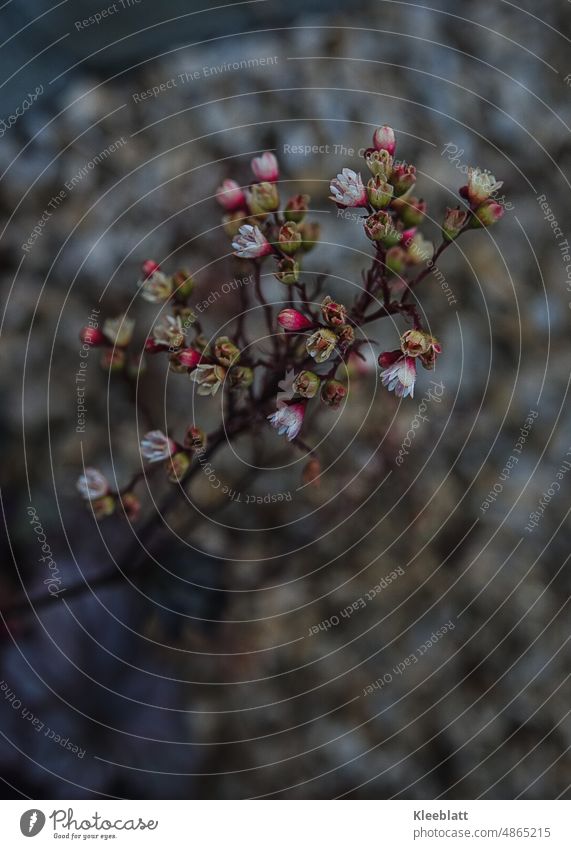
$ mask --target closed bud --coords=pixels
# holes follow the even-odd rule
[[[101,329],[88,326],[84,326],[80,332],[79,337],[82,342],[93,347],[97,347],[106,344],[107,341],[105,335]]]
[[[187,427],[184,439],[184,447],[189,450],[196,452],[203,452],[207,445],[207,435],[204,430],[194,425]]]
[[[174,274],[172,279],[175,295],[179,300],[184,301],[190,296],[194,288],[194,281],[190,272],[186,269],[180,269]]]
[[[392,185],[385,181],[384,177],[380,176],[370,178],[367,184],[367,193],[370,205],[377,209],[383,209],[388,206],[392,199],[394,190]]]
[[[253,371],[250,367],[240,366],[236,366],[231,368],[228,375],[231,387],[237,389],[247,389],[252,385],[254,377]]]
[[[279,207],[279,196],[277,186],[272,182],[262,182],[251,185],[248,195],[248,205],[251,212],[255,215],[264,215],[268,213],[276,211]]]
[[[336,331],[340,348],[345,349],[353,343],[355,338],[354,328],[349,324],[346,324],[336,328]]]
[[[114,372],[120,371],[124,368],[126,361],[126,355],[124,350],[120,348],[107,348],[102,353],[100,361],[100,365],[105,371]]]
[[[377,151],[386,150],[393,157],[396,147],[396,143],[394,131],[391,127],[385,125],[376,129],[373,136],[373,145]]]
[[[306,343],[306,349],[308,353],[317,363],[321,363],[327,360],[334,351],[337,345],[337,336],[333,331],[325,328],[320,328],[311,335]]]
[[[321,466],[320,462],[316,457],[312,457],[307,463],[303,469],[301,479],[303,484],[312,486],[319,487],[320,483],[319,478],[321,474]]]
[[[504,207],[496,201],[488,200],[476,209],[471,221],[471,227],[487,227],[491,226],[499,220],[504,214]]]
[[[347,395],[347,388],[344,384],[337,380],[332,379],[324,381],[321,388],[321,400],[327,405],[334,408],[338,407]]]
[[[318,222],[310,222],[304,221],[301,226],[300,230],[302,237],[302,249],[304,252],[308,252],[313,249],[319,240],[320,236],[320,226]]]
[[[190,347],[181,350],[176,355],[180,364],[186,368],[194,368],[202,361],[202,353],[194,348]]]
[[[319,376],[313,372],[308,370],[304,370],[297,375],[292,385],[294,392],[305,398],[313,398],[319,389],[320,383],[321,382]]]
[[[226,215],[222,218],[225,233],[232,239],[238,235],[241,226],[245,223],[246,217],[246,213],[243,211],[237,211]]]
[[[406,265],[407,258],[406,253],[400,246],[394,246],[387,251],[386,258],[386,262],[387,268],[394,274],[401,275]]]
[[[347,317],[347,311],[345,306],[334,301],[330,296],[326,296],[321,305],[321,311],[325,323],[332,327],[337,327],[346,323]]]
[[[295,224],[291,222],[289,222],[281,226],[278,237],[278,243],[281,250],[285,253],[291,255],[295,254],[300,249],[302,242],[302,236]]]
[[[410,165],[398,164],[393,170],[390,182],[394,185],[395,195],[398,197],[405,194],[412,189],[416,181],[416,168]]]
[[[396,242],[400,241],[401,235],[395,229],[390,215],[381,209],[368,217],[364,223],[365,234],[373,241],[381,241],[387,246],[396,239]]]
[[[387,181],[391,180],[393,169],[393,157],[385,150],[378,150],[368,149],[365,153],[365,160],[368,167],[373,176],[378,176]]]
[[[296,309],[288,308],[281,311],[278,315],[277,319],[280,326],[289,331],[302,331],[313,326],[313,322]]]
[[[407,199],[400,198],[393,201],[393,208],[397,213],[403,224],[407,227],[416,227],[422,222],[425,216],[427,207],[425,202],[414,197],[410,197]]]
[[[286,220],[298,224],[302,222],[308,210],[309,196],[305,194],[299,194],[289,199],[284,212],[284,216]]]
[[[290,256],[286,258],[283,258],[278,261],[277,269],[275,276],[280,282],[286,285],[291,285],[295,284],[299,281],[300,267],[298,262]]]
[[[251,160],[251,168],[257,180],[264,181],[275,182],[279,176],[279,167],[278,162],[274,154],[270,152],[264,152],[260,157],[256,157]]]
[[[163,346],[157,343],[153,337],[148,337],[145,342],[145,352],[149,354],[155,354],[159,352],[164,350]]]
[[[113,496],[108,495],[90,502],[95,517],[97,521],[101,521],[106,518],[111,516],[115,511],[116,502]]]
[[[226,179],[216,191],[216,199],[221,206],[229,212],[233,212],[246,206],[246,201],[244,193],[238,183],[234,180],[230,179]]]
[[[237,363],[240,358],[240,351],[236,345],[226,336],[223,336],[216,339],[214,346],[214,355],[220,364],[224,366],[229,367]]]
[[[155,261],[150,259],[146,259],[141,266],[141,271],[143,279],[145,279],[155,273],[160,271],[160,265]]]
[[[169,370],[174,373],[187,373],[188,371],[187,367],[179,362],[178,357],[176,352],[172,352],[168,354],[169,366]]]
[[[190,457],[186,452],[178,451],[167,460],[166,465],[167,475],[170,482],[177,483],[182,479],[183,479],[190,465]]]
[[[448,241],[454,241],[462,230],[466,223],[468,215],[466,211],[459,208],[447,208],[442,227],[443,237]]]
[[[139,498],[132,492],[126,492],[121,497],[121,503],[127,519],[132,522],[137,521],[141,510],[141,503]]]

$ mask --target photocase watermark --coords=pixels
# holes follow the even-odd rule
[[[229,294],[249,285],[254,282],[254,274],[249,275],[241,278],[235,278],[231,281],[224,283],[219,289],[213,290],[204,298],[199,301],[192,308],[197,314],[201,315],[224,296]]]
[[[31,506],[27,508],[30,524],[36,534],[38,543],[44,555],[39,557],[39,561],[44,564],[49,571],[50,575],[42,582],[47,586],[49,594],[57,598],[62,590],[62,581],[59,569],[53,557],[52,551],[47,539],[45,532],[34,507]]]
[[[489,508],[497,499],[503,490],[503,483],[507,481],[511,475],[513,469],[518,462],[530,432],[539,414],[536,410],[530,409],[522,427],[520,429],[520,435],[511,450],[510,455],[498,477],[498,479],[488,493],[480,507],[482,513],[486,512]]]
[[[350,604],[345,607],[340,613],[332,616],[309,628],[308,636],[312,636],[322,631],[326,631],[340,624],[341,620],[350,618],[357,610],[364,609],[370,601],[371,601],[401,576],[404,575],[404,569],[399,566],[384,577],[372,588],[366,593]]]
[[[447,156],[450,163],[454,165],[457,170],[464,175],[467,176],[469,172],[469,166],[462,161],[465,151],[464,149],[460,148],[454,143],[448,142],[444,146],[441,152],[441,156]],[[514,204],[507,200],[504,194],[500,195],[497,190],[491,193],[490,197],[502,206],[507,211],[511,211],[515,209]]]
[[[559,222],[548,203],[545,194],[540,194],[536,199],[542,211],[544,220],[549,224],[557,241],[557,246],[559,250],[562,263],[564,264],[565,274],[564,286],[568,294],[571,294],[571,246]],[[571,301],[567,304],[571,309]]]
[[[75,30],[80,31],[94,25],[98,25],[109,17],[127,9],[137,8],[143,0],[116,0],[118,1],[102,9],[85,19],[74,22]]]
[[[525,530],[530,533],[538,526],[547,508],[553,499],[561,490],[561,483],[571,469],[571,459],[564,459],[561,464],[554,478],[548,487],[543,492],[538,502],[536,509],[529,514],[528,522],[525,526]],[[571,458],[571,446],[567,451],[565,457]]]
[[[417,431],[422,422],[428,422],[429,418],[426,414],[430,402],[440,403],[444,392],[444,385],[441,380],[438,383],[431,379],[432,386],[421,400],[417,412],[411,421],[410,427],[402,443],[398,453],[395,459],[396,464],[401,466],[408,455],[413,442],[415,440]]]
[[[79,351],[79,367],[75,377],[76,413],[77,418],[76,429],[76,433],[85,433],[86,427],[86,380],[88,360],[92,346],[85,342],[83,342]],[[99,321],[98,317],[100,310],[93,307],[89,316],[87,323],[87,327],[94,329],[99,328]]]
[[[17,696],[10,688],[6,681],[0,679],[0,691],[13,710],[19,713],[21,717],[30,723],[30,727],[33,728],[36,733],[41,734],[58,745],[74,754],[80,759],[84,758],[86,751],[72,742],[68,737],[63,737],[43,722],[31,711],[23,705],[21,700]]]
[[[0,140],[4,136],[6,132],[14,126],[17,122],[39,98],[44,92],[43,85],[39,84],[33,92],[29,93],[26,98],[22,101],[21,105],[17,107],[14,113],[6,118],[0,120]]]
[[[230,485],[223,482],[218,476],[215,468],[204,456],[207,449],[205,447],[198,449],[194,452],[201,469],[212,488],[219,491],[231,501],[247,504],[255,504],[259,505],[280,503],[286,501],[290,502],[294,499],[291,491],[269,492],[262,494],[243,492],[235,489]]]
[[[127,140],[121,136],[87,163],[69,180],[65,183],[65,187],[51,197],[36,224],[33,228],[25,242],[20,246],[25,253],[30,252],[37,241],[43,234],[48,223],[54,214],[65,201],[78,184],[98,165],[116,150],[127,144]]]
[[[439,629],[433,631],[429,639],[408,655],[394,666],[391,671],[387,671],[373,682],[367,685],[363,690],[363,695],[366,696],[392,683],[395,677],[401,677],[406,669],[418,663],[421,658],[448,633],[456,628],[454,621],[450,620]]]
[[[279,62],[279,56],[259,56],[211,66],[203,66],[199,69],[183,72],[145,90],[131,94],[134,103],[139,103],[156,98],[170,90],[182,87],[202,79],[207,79],[228,73],[275,65]]]

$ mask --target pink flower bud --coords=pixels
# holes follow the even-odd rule
[[[294,331],[301,331],[309,328],[313,326],[313,322],[304,316],[303,314],[296,310],[291,308],[288,308],[281,311],[278,315],[278,322],[285,330]]]
[[[386,150],[391,156],[394,155],[396,147],[396,143],[394,131],[391,127],[385,125],[376,129],[373,136],[373,144],[376,150]]]
[[[194,348],[190,347],[178,352],[176,356],[179,363],[187,368],[194,368],[202,361],[202,354]]]
[[[82,328],[79,335],[81,341],[88,345],[96,347],[108,343],[104,334],[99,328],[97,328],[87,326]]]
[[[141,268],[143,279],[145,279],[150,276],[156,272],[160,271],[160,266],[156,261],[149,259],[143,262]]]
[[[237,182],[231,179],[225,179],[216,191],[216,198],[219,204],[229,213],[246,206],[246,200],[245,195]]]
[[[149,354],[154,354],[164,350],[163,346],[157,343],[153,337],[148,337],[145,342],[145,352]]]
[[[504,215],[504,207],[500,204],[492,200],[488,200],[476,209],[474,215],[476,216],[472,220],[472,226],[480,226],[487,227],[491,226]]]
[[[279,174],[279,167],[276,157],[270,152],[265,152],[259,157],[255,157],[251,162],[251,168],[257,180],[260,181],[274,182],[278,180]]]

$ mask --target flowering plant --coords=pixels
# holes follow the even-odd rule
[[[133,487],[150,469],[162,464],[169,480],[183,486],[205,455],[209,456],[225,441],[245,432],[271,426],[310,457],[303,472],[304,483],[318,485],[320,470],[318,454],[307,443],[305,421],[309,409],[341,408],[347,401],[350,389],[337,373],[363,356],[362,345],[375,343],[364,335],[364,326],[387,316],[401,317],[408,326],[392,350],[379,352],[381,384],[400,398],[413,397],[419,367],[434,369],[443,345],[424,327],[414,295],[443,252],[466,231],[493,225],[503,214],[503,207],[491,197],[501,185],[490,173],[470,168],[468,185],[460,189],[459,206],[447,209],[441,225],[441,242],[436,250],[419,229],[427,215],[427,203],[413,194],[417,178],[415,167],[395,159],[396,141],[393,130],[385,125],[374,131],[373,146],[364,151],[364,165],[370,175],[367,179],[346,166],[330,182],[330,198],[340,209],[357,209],[373,251],[370,268],[363,274],[363,284],[352,303],[337,301],[325,290],[327,275],[318,275],[310,292],[302,268],[304,256],[319,242],[319,226],[307,218],[310,198],[300,193],[283,201],[280,193],[278,160],[270,151],[251,161],[254,180],[246,189],[233,179],[225,179],[215,195],[224,212],[223,223],[235,256],[251,267],[254,286],[240,288],[241,310],[229,331],[209,340],[191,306],[196,283],[186,269],[169,275],[153,260],[144,261],[139,281],[141,298],[160,307],[161,314],[143,348],[147,355],[168,357],[169,370],[189,380],[188,391],[202,397],[223,394],[225,415],[223,426],[208,434],[195,422],[187,423],[184,435],[168,435],[153,427],[140,442],[141,458],[149,464],[123,490],[114,491],[98,469],[86,468],[77,483],[79,494],[91,504],[97,518],[105,518],[121,508],[129,519],[137,518],[140,506]],[[100,331],[89,326],[80,333],[85,344],[102,348],[102,366],[113,371],[122,371],[141,358],[127,354],[133,335],[133,319],[121,317],[107,320]],[[269,262],[275,276],[284,286],[284,298],[278,307],[267,300],[262,281],[262,266]],[[263,338],[256,340],[249,336],[249,313],[260,310],[267,328]],[[278,393],[284,373],[292,375],[285,393]]]

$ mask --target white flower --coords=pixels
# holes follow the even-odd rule
[[[273,427],[277,429],[279,435],[286,434],[289,441],[294,440],[299,433],[304,420],[305,410],[305,403],[294,403],[282,407],[274,413],[267,417]]]
[[[168,277],[160,271],[156,271],[139,281],[139,286],[141,290],[141,297],[145,300],[152,303],[159,303],[165,301],[172,295],[173,287],[172,278]]]
[[[270,152],[265,152],[259,157],[251,159],[251,168],[257,180],[262,181],[274,182],[278,179],[279,173],[279,167],[276,157]]]
[[[154,327],[152,332],[155,343],[160,346],[178,348],[184,344],[184,331],[181,317],[177,316],[165,315],[159,323]]]
[[[394,391],[398,397],[413,397],[416,374],[416,363],[414,358],[405,356],[381,372],[381,378],[383,385],[387,387],[389,391]]]
[[[332,180],[330,184],[331,198],[337,204],[347,207],[367,206],[367,194],[360,175],[348,168],[344,168],[337,178]]]
[[[83,475],[79,477],[76,486],[82,497],[87,500],[93,500],[101,498],[107,493],[109,488],[107,480],[99,470],[91,467],[86,467]]]
[[[143,457],[151,462],[156,462],[167,459],[176,451],[176,446],[174,442],[159,430],[147,432],[141,441],[140,446]]]
[[[231,244],[237,256],[244,258],[254,258],[264,256],[271,252],[271,247],[259,228],[250,224],[246,224],[240,227],[239,233]]]
[[[468,172],[468,180],[467,191],[469,199],[473,205],[479,205],[485,201],[496,191],[503,186],[503,181],[496,181],[495,177],[488,171],[483,171],[479,168],[470,168]]]
[[[119,347],[126,347],[129,343],[131,339],[135,325],[135,321],[124,316],[106,319],[102,328],[102,332],[111,343]]]

